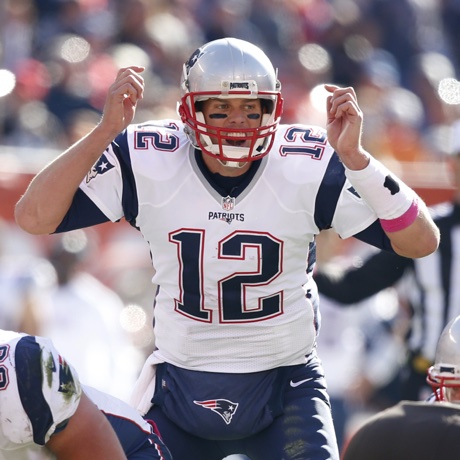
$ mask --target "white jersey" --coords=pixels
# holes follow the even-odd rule
[[[251,181],[226,195],[213,186],[183,131],[183,125],[175,119],[130,126],[105,152],[79,187],[111,221],[116,221],[124,217],[139,229],[150,248],[155,272],[153,283],[159,286],[155,307],[156,357],[184,368],[203,371],[244,373],[303,363],[315,344],[319,320],[317,313],[316,290],[312,275],[315,258],[315,236],[323,229],[331,227],[344,239],[369,227],[378,217],[358,195],[345,177],[343,166],[326,139],[323,128],[300,125],[280,125],[270,153],[262,159]]]
[[[153,428],[128,404],[110,395],[88,386],[80,385],[77,373],[64,359],[55,348],[51,340],[47,338],[28,335],[10,331],[0,330],[0,460],[39,459],[56,458],[44,446],[55,431],[64,426],[77,409],[82,391],[91,399],[110,421],[129,457],[129,452],[133,451],[134,436],[139,436],[138,432],[144,432],[147,439]],[[135,429],[113,421],[117,419],[129,422]],[[150,458],[158,459],[158,452],[153,450]]]

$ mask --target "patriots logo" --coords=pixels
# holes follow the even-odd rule
[[[115,167],[107,160],[107,157],[103,154],[102,154],[98,161],[95,164],[89,172],[86,177],[86,183],[88,183],[98,175],[103,174]]]
[[[59,355],[59,387],[58,391],[65,394],[66,398],[70,399],[74,395],[77,393],[76,385],[71,371],[66,361]]]
[[[228,400],[224,399],[215,399],[217,400],[197,401],[193,401],[194,403],[203,407],[211,410],[221,416],[227,425],[231,423],[232,418],[236,411],[239,403],[234,403]]]
[[[200,57],[204,54],[201,48],[199,48],[194,52],[186,63],[185,65],[186,67],[186,71],[187,75],[189,74],[190,70],[196,63]]]
[[[230,82],[230,90],[237,89],[242,89],[249,90],[249,83],[247,82]]]
[[[227,224],[231,224],[233,220],[233,218],[229,217],[222,217],[220,220],[227,223]]]

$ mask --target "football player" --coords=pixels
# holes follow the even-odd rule
[[[457,460],[458,440],[460,436],[460,409],[458,405],[447,402],[443,404],[435,404],[425,401],[401,401],[401,402],[370,417],[353,435],[345,448],[342,460],[405,460],[413,458],[419,460],[432,460],[436,459],[451,460]]]
[[[420,460],[429,460],[437,458],[452,460],[457,458],[456,451],[460,434],[460,378],[460,315],[447,324],[438,340],[434,365],[428,369],[427,381],[432,386],[434,393],[428,401],[403,401],[371,417],[354,433],[345,449],[343,460],[363,460],[367,459],[380,460],[404,460],[408,458],[416,458]],[[437,401],[443,404],[432,403]]]
[[[460,316],[457,316],[446,325],[438,341],[436,350],[435,361],[433,365],[428,370],[428,375],[427,380],[433,390],[436,401],[447,401],[453,403],[460,403]]]
[[[146,421],[127,403],[93,388],[81,385],[76,372],[57,351],[49,339],[0,329],[0,458],[16,460],[38,458],[116,460],[120,459],[171,460],[169,452],[154,430],[154,426]]]
[[[155,420],[175,459],[217,460],[232,453],[244,453],[254,460],[335,459],[339,457],[323,370],[315,348],[320,322],[317,293],[312,275],[315,262],[315,236],[322,230],[332,228],[343,238],[356,237],[368,243],[408,257],[422,257],[436,250],[440,235],[420,197],[361,147],[362,113],[353,89],[328,85],[326,129],[306,124],[280,125],[283,103],[277,72],[263,50],[242,40],[227,37],[206,44],[194,52],[183,67],[178,119],[133,122],[136,108],[144,94],[143,68],[134,66],[121,69],[108,93],[102,119],[92,131],[37,174],[16,207],[16,222],[33,235],[60,232],[124,218],[140,231],[149,247],[155,272],[152,282],[158,286],[154,314],[155,349],[145,365],[132,399],[142,413]]]

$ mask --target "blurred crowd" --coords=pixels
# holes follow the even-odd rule
[[[143,120],[177,116],[175,110],[182,65],[196,47],[210,40],[227,36],[245,39],[262,47],[278,68],[285,101],[284,121],[324,124],[324,102],[320,84],[328,82],[355,87],[366,118],[365,143],[375,156],[406,161],[431,159],[450,147],[443,142],[443,134],[454,118],[459,118],[460,84],[457,80],[460,67],[460,2],[456,0],[4,0],[0,5],[0,143],[5,145],[64,148],[77,139],[97,121],[102,109],[106,91],[119,67],[134,64],[146,66],[147,93],[136,116]]]
[[[0,5],[0,150],[15,148],[20,161],[27,166],[37,151],[60,152],[82,137],[100,119],[107,90],[120,67],[137,64],[145,67],[146,92],[135,117],[140,121],[179,117],[176,112],[182,66],[193,51],[207,41],[227,36],[248,40],[262,47],[278,69],[285,105],[283,122],[325,125],[324,82],[354,87],[364,114],[364,145],[376,157],[385,162],[441,162],[450,149],[448,132],[452,123],[460,114],[460,0],[1,0]],[[151,333],[153,287],[149,282],[152,275],[146,247],[133,230],[123,227],[112,233],[110,242],[99,240],[100,235],[83,231],[66,238],[55,236],[45,239],[24,236],[11,222],[0,222],[0,327],[50,335],[68,358],[82,353],[84,339],[88,341],[87,368],[76,366],[84,374],[83,381],[124,398],[153,340]],[[330,374],[331,394],[339,400],[363,393],[363,386],[354,392],[352,377],[371,367],[368,350],[375,354],[365,333],[381,327],[385,332],[380,350],[388,350],[388,320],[395,318],[395,291],[388,291],[381,311],[382,297],[371,300],[377,308],[340,314],[324,301],[324,323],[333,331],[334,317],[345,342],[337,341],[338,334],[323,332],[319,346],[324,348],[325,368]],[[378,369],[367,377],[380,376],[376,387],[389,385],[393,376]],[[333,360],[346,345],[354,368]],[[112,343],[119,351],[118,363],[112,363],[113,349],[105,350],[103,343]],[[125,366],[125,381],[116,381],[117,366]],[[83,305],[78,314],[92,320],[79,322],[74,305]],[[361,408],[371,397],[364,400],[353,400]],[[334,254],[352,257],[342,248]],[[394,358],[400,345],[396,336]],[[395,369],[399,362],[392,362],[387,369]],[[369,311],[381,312],[369,319]],[[64,348],[66,342],[73,345],[73,350]]]

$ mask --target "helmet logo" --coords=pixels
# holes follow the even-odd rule
[[[189,74],[190,70],[196,63],[200,57],[204,54],[200,47],[193,53],[189,59],[185,64],[187,75]]]
[[[230,90],[237,89],[244,89],[249,90],[249,83],[247,82],[230,82]]]
[[[446,366],[440,365],[440,372],[443,373],[443,372],[455,374],[455,368],[452,366]]]
[[[258,88],[257,84],[254,80],[242,81],[233,81],[221,80],[221,89],[222,95],[229,95],[233,92],[237,94],[244,93],[251,97],[257,97]]]

